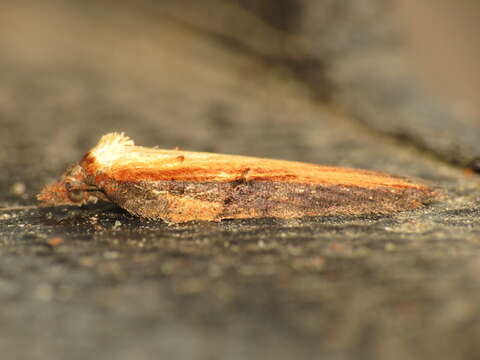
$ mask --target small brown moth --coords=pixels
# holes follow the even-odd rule
[[[164,220],[170,223],[179,223],[194,220],[219,221],[223,219],[256,218],[264,217],[293,218],[313,216],[376,214],[385,214],[403,210],[415,209],[436,199],[438,195],[427,187],[399,177],[372,171],[322,166],[297,162],[229,155],[150,148],[138,146],[122,133],[111,133],[102,137],[97,145],[84,156],[78,165],[69,168],[58,182],[44,187],[38,198],[45,206],[62,204],[79,205],[100,200],[111,201],[135,215],[146,218]]]

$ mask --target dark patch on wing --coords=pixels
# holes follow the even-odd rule
[[[168,208],[168,202],[162,194],[166,194],[189,199],[211,202],[213,206],[220,203],[224,206],[218,219],[230,218],[271,217],[290,218],[308,216],[376,214],[387,214],[393,212],[418,208],[436,199],[436,194],[428,189],[421,189],[380,187],[373,189],[351,186],[336,185],[332,186],[280,182],[248,181],[242,178],[232,182],[144,181],[139,183],[127,182],[118,182],[116,191],[112,194],[107,194],[112,201],[132,212],[142,216],[153,218],[163,218],[173,210]]]

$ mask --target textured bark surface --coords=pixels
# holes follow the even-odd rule
[[[388,1],[300,1],[294,10],[286,0],[271,17],[272,1],[224,1],[144,2],[47,1],[2,4],[0,14],[0,74],[0,162],[2,169],[0,177],[0,352],[16,359],[156,358],[215,359],[290,359],[295,358],[378,359],[472,358],[480,352],[479,283],[480,183],[477,176],[450,165],[476,156],[478,124],[455,114],[402,74],[410,74],[401,60],[402,43],[390,26]],[[388,216],[335,217],[293,220],[234,220],[217,223],[197,222],[174,226],[140,220],[119,209],[97,204],[81,209],[67,207],[5,210],[14,206],[35,204],[35,194],[109,131],[125,131],[140,144],[295,160],[328,165],[357,167],[427,179],[449,197],[425,209]]]

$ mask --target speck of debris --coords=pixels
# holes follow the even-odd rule
[[[470,165],[470,168],[475,172],[480,173],[480,158],[477,158],[473,160],[472,161]]]
[[[53,237],[48,240],[47,239],[47,244],[52,247],[56,247],[60,245],[64,242],[63,238],[59,237]]]
[[[106,251],[103,255],[105,259],[106,259],[110,260],[115,259],[119,257],[119,253],[115,251]]]
[[[51,285],[47,284],[40,284],[35,290],[35,297],[39,300],[45,302],[47,302],[51,300],[53,296],[53,289]]]
[[[15,182],[10,189],[11,193],[17,196],[21,196],[25,194],[26,190],[26,186],[24,183],[20,182]]]

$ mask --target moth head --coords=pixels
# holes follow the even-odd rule
[[[83,170],[78,164],[68,169],[59,181],[45,186],[37,196],[37,198],[43,206],[64,205],[82,205],[88,202],[95,202],[99,199],[95,196],[95,192],[99,190],[96,187],[86,184]]]

